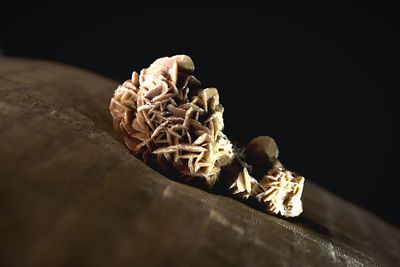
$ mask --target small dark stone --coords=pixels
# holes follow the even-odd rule
[[[246,156],[246,161],[254,167],[252,174],[255,178],[259,179],[263,175],[270,169],[281,163],[277,160],[279,155],[279,150],[277,145],[273,138],[266,136],[259,136],[250,141],[246,148],[245,152]]]

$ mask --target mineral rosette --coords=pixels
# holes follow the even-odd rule
[[[223,132],[223,108],[219,101],[219,95],[217,89],[213,88],[199,89],[200,82],[193,76],[194,65],[190,57],[183,55],[161,58],[139,73],[133,72],[131,80],[126,81],[116,89],[110,104],[110,109],[116,130],[123,139],[127,147],[138,157],[143,159],[146,164],[154,162],[162,169],[176,169],[182,176],[199,177],[204,178],[208,185],[212,186],[218,178],[222,166],[228,164],[233,156],[232,145]]]

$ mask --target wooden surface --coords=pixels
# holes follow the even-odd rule
[[[349,266],[400,265],[400,231],[380,219],[307,181],[303,197],[305,211],[299,219],[287,220],[265,214],[235,200],[172,181],[160,175],[132,157],[126,148],[114,138],[108,107],[109,99],[118,83],[83,70],[49,62],[0,58],[0,266],[231,266]]]

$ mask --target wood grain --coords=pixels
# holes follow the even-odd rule
[[[304,193],[304,214],[298,219],[286,220],[266,214],[227,197],[206,192],[196,188],[169,180],[136,160],[114,136],[108,109],[109,100],[117,83],[84,70],[44,61],[0,58],[0,266],[305,266],[354,266],[395,265],[400,263],[400,231],[372,214],[343,200],[308,181]]]

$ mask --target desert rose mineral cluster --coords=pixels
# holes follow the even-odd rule
[[[253,198],[259,201],[269,212],[287,217],[296,217],[303,211],[301,199],[304,183],[304,178],[284,168],[278,159],[278,148],[272,137],[262,136],[255,138],[245,147],[235,147],[223,132],[224,125],[223,116],[224,109],[220,102],[217,88],[202,88],[200,81],[194,77],[194,64],[190,57],[183,55],[176,56],[160,58],[138,73],[134,71],[130,80],[126,81],[116,89],[110,103],[110,109],[115,129],[129,150],[147,164],[169,176],[181,179],[197,179],[210,187],[218,180],[233,195],[243,199]]]

